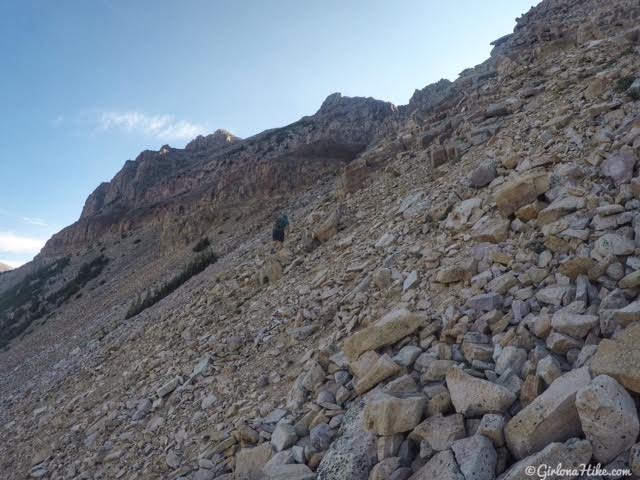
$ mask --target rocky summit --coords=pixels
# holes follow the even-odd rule
[[[640,476],[639,419],[640,375],[640,4],[635,0],[545,0],[520,17],[513,32],[494,41],[490,58],[451,81],[444,80],[417,90],[407,105],[397,107],[381,100],[330,95],[315,114],[244,140],[224,130],[194,139],[183,150],[168,146],[142,153],[89,195],[79,220],[54,236],[32,263],[0,275],[0,477],[8,479],[336,480],[531,479],[531,468],[598,464]],[[291,221],[284,248],[271,252],[271,226],[283,211]]]

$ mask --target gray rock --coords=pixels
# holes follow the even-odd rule
[[[378,464],[376,464],[370,473],[369,480],[387,480],[392,473],[399,467],[400,463],[400,457],[390,457],[380,461]]]
[[[578,349],[582,348],[583,344],[581,340],[575,338],[558,332],[552,331],[548,336],[546,340],[546,344],[549,349],[553,352],[558,354],[565,355],[572,349]]]
[[[270,443],[266,442],[252,448],[243,448],[235,455],[235,469],[234,471],[236,480],[259,480],[263,474],[262,470],[272,455],[273,451]]]
[[[404,398],[398,398],[387,395],[369,402],[365,408],[364,417],[364,424],[366,429],[370,431],[374,431],[379,435],[391,435],[397,433],[406,432],[411,430],[419,424],[423,416],[426,403],[426,398],[419,396]]]
[[[428,418],[418,425],[409,436],[416,441],[426,441],[434,451],[441,451],[449,449],[454,441],[463,438],[465,434],[464,418],[460,413],[448,416],[437,415]]]
[[[588,440],[584,440],[573,438],[563,443],[551,443],[542,450],[523,459],[511,466],[498,480],[530,480],[533,478],[545,478],[548,480],[568,480],[576,477],[564,475],[561,471],[557,474],[548,474],[553,469],[559,465],[570,468],[574,467],[579,467],[584,464],[588,464],[591,458],[592,452],[591,444]],[[546,477],[540,474],[546,474]]]
[[[466,303],[466,306],[475,310],[485,311],[489,311],[501,308],[503,303],[503,299],[501,295],[496,293],[490,293],[480,294],[470,298]]]
[[[320,423],[312,428],[310,432],[310,440],[311,444],[316,450],[320,451],[324,451],[328,449],[331,442],[333,436],[333,432],[327,423]]]
[[[527,352],[525,349],[512,346],[507,346],[502,349],[496,362],[495,371],[498,375],[502,374],[508,369],[510,369],[518,375],[523,365],[527,359]]]
[[[563,374],[558,363],[552,355],[548,355],[539,361],[536,370],[536,375],[543,379],[548,386],[559,377]]]
[[[377,455],[379,460],[383,460],[386,458],[392,457],[396,455],[404,438],[402,434],[393,434],[395,435],[379,436],[377,440]]]
[[[637,411],[633,400],[627,391],[614,379],[605,375],[600,375],[593,379],[590,385],[578,391],[576,397],[576,406],[582,427],[587,439],[591,441],[594,459],[599,462],[607,463],[615,459],[620,453],[629,448],[635,443],[640,429]]]
[[[586,315],[576,314],[564,311],[558,311],[553,316],[551,322],[553,328],[557,331],[576,338],[584,338],[592,328],[599,324],[599,317],[596,315]]]
[[[284,450],[277,453],[271,457],[262,470],[265,472],[271,468],[276,467],[283,465],[295,463],[296,464],[292,448],[288,450]]]
[[[408,366],[412,365],[418,356],[422,353],[422,349],[419,347],[411,345],[407,345],[402,347],[398,353],[393,357],[393,361],[398,364],[402,366]]]
[[[508,422],[504,431],[506,443],[510,450],[516,458],[521,459],[541,449],[545,446],[555,441],[564,441],[581,433],[581,428],[575,404],[575,396],[578,391],[589,384],[591,379],[587,368],[581,368],[567,373],[555,380],[546,391],[541,394]]]
[[[411,475],[412,475],[413,471],[410,467],[401,467],[394,472],[389,476],[387,480],[408,480]]]
[[[140,420],[146,416],[150,412],[152,408],[152,402],[149,398],[145,398],[138,403],[136,410],[132,416],[132,420],[136,421]]]
[[[633,240],[614,233],[609,233],[598,238],[594,245],[594,250],[604,256],[615,255],[631,255],[635,250],[635,244]]]
[[[630,450],[629,455],[629,465],[632,471],[635,476],[640,476],[640,443],[636,443]]]
[[[367,480],[370,471],[377,461],[376,446],[376,435],[363,429],[364,419],[364,401],[358,401],[348,410],[337,436],[324,456],[317,469],[317,480],[341,480],[345,479],[358,480]]]
[[[369,350],[374,350],[383,346],[392,344],[409,335],[423,325],[426,319],[418,315],[411,313],[404,309],[398,309],[392,311],[384,316],[372,325],[355,333],[346,339],[343,344],[343,350],[348,357],[352,360],[356,359],[363,353]]]
[[[618,185],[628,182],[632,179],[635,165],[638,159],[637,155],[632,148],[625,147],[615,154],[607,158],[602,164],[601,169],[602,175],[611,178],[617,186]]]
[[[201,407],[204,411],[205,410],[211,407],[217,401],[217,397],[214,394],[210,394],[201,399]]]
[[[406,277],[403,283],[403,291],[405,291],[409,290],[414,287],[418,284],[419,280],[418,272],[414,270]]]
[[[376,242],[375,247],[378,248],[382,249],[387,247],[391,245],[395,240],[395,236],[390,233],[386,233]]]
[[[370,368],[366,375],[358,380],[355,390],[358,395],[361,395],[377,385],[384,380],[399,373],[401,370],[400,366],[393,361],[387,354],[385,354],[380,356],[374,364]]]
[[[172,392],[180,385],[181,381],[180,377],[175,377],[164,384],[157,390],[157,394],[160,398],[164,397],[168,395]]]
[[[469,185],[473,188],[480,188],[484,187],[492,182],[496,178],[497,174],[495,164],[491,163],[486,163],[479,166],[470,173],[469,178]]]
[[[265,469],[264,474],[264,480],[314,480],[316,477],[315,473],[306,465],[302,464],[286,464]]]
[[[292,425],[286,423],[280,422],[276,427],[271,436],[271,444],[276,451],[277,452],[287,449],[295,444],[298,438],[294,428]]]
[[[495,471],[497,458],[497,454],[492,443],[488,438],[481,435],[473,435],[473,436],[458,440],[453,443],[452,448],[457,462],[465,480],[493,480],[495,477]]]
[[[434,479],[443,480],[465,480],[465,478],[461,472],[455,459],[453,454],[449,449],[435,454],[428,462],[413,475],[411,476],[409,480],[430,480]]]
[[[536,299],[543,303],[557,306],[569,304],[575,294],[575,287],[568,285],[557,285],[555,286],[547,287],[540,290],[536,293]]]
[[[170,468],[174,469],[178,467],[181,463],[181,458],[182,456],[180,452],[174,449],[171,449],[167,454],[165,458],[166,463]]]
[[[199,468],[193,475],[193,480],[213,480],[217,478],[214,470],[202,468]]]
[[[485,436],[490,439],[495,447],[500,447],[504,445],[504,436],[503,431],[505,423],[505,420],[504,416],[497,414],[485,414],[482,418],[477,430],[476,434]]]
[[[458,368],[451,368],[446,375],[446,383],[449,390],[452,402],[456,411],[465,415],[481,415],[487,413],[497,413],[506,411],[511,404],[516,400],[516,395],[505,387],[491,382],[473,377]]]

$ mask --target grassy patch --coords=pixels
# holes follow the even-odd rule
[[[218,255],[211,250],[207,250],[199,255],[190,262],[176,275],[167,282],[161,285],[156,289],[148,291],[144,296],[139,298],[132,303],[126,313],[125,318],[129,319],[155,304],[173,292],[193,276],[203,271],[210,265],[217,261]]]

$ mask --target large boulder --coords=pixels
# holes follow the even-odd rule
[[[315,473],[306,465],[302,464],[284,464],[265,469],[264,476],[261,480],[314,480],[316,477]]]
[[[432,480],[436,479],[441,480],[465,480],[464,476],[461,472],[451,450],[446,450],[436,454],[421,468],[412,475],[408,480]]]
[[[615,154],[609,157],[602,163],[601,170],[602,175],[611,178],[617,186],[618,185],[628,182],[632,179],[635,165],[637,163],[638,157],[633,148],[625,147]]]
[[[607,233],[598,238],[594,244],[594,251],[606,258],[612,255],[631,255],[635,250],[635,244],[633,240],[621,235],[613,233]]]
[[[410,312],[404,309],[398,309],[392,311],[384,316],[374,324],[362,330],[347,338],[343,345],[343,351],[351,360],[355,360],[363,353],[369,350],[374,350],[380,347],[392,344],[411,334],[415,331],[424,323],[425,319],[418,315]]]
[[[640,324],[631,324],[614,339],[603,339],[600,343],[591,363],[591,369],[594,375],[607,375],[612,377],[628,389],[636,393],[640,393],[640,370],[637,365],[640,365]]]
[[[494,199],[498,209],[503,216],[509,216],[521,207],[535,201],[539,195],[541,195],[548,191],[550,187],[550,174],[543,172],[535,172],[520,176],[506,183],[497,190],[494,195]]]
[[[343,214],[343,209],[341,205],[338,205],[327,217],[327,218],[318,225],[313,231],[313,238],[322,243],[326,242],[338,232],[338,228]]]
[[[497,458],[497,454],[492,442],[488,438],[481,435],[473,435],[473,436],[458,440],[451,445],[457,462],[466,480],[493,480],[495,477],[495,473]]]
[[[262,478],[263,474],[263,469],[272,455],[273,451],[270,443],[266,442],[252,448],[243,448],[236,454],[235,461],[235,480],[257,480]]]
[[[273,256],[268,258],[265,262],[263,267],[259,270],[257,278],[259,284],[276,283],[283,275],[283,270],[282,265],[275,256]]]
[[[465,415],[469,415],[473,416],[488,413],[504,412],[516,399],[516,395],[505,387],[491,382],[474,377],[457,368],[450,368],[446,375],[446,383],[449,390],[452,402],[456,411]]]
[[[508,422],[504,430],[506,443],[509,449],[516,458],[521,459],[543,448],[550,443],[558,441],[563,441],[581,434],[581,429],[577,411],[575,405],[575,398],[577,391],[588,385],[591,379],[587,368],[580,368],[569,372],[558,378],[541,394]]]
[[[481,188],[491,183],[497,176],[496,165],[492,162],[487,162],[482,164],[477,167],[470,173],[468,178],[469,184],[472,188]]]
[[[477,242],[501,243],[508,237],[510,222],[508,219],[486,215],[478,220],[473,226],[470,231],[472,238]]]
[[[398,374],[401,370],[400,366],[396,363],[386,354],[385,354],[378,357],[377,361],[373,363],[365,375],[358,379],[355,390],[358,395],[365,393],[382,381],[394,375]]]
[[[398,398],[391,396],[386,396],[370,401],[365,408],[364,417],[365,430],[373,431],[380,435],[391,435],[412,430],[419,424],[422,419],[426,402],[425,397],[418,397]]]
[[[279,422],[271,436],[271,443],[276,452],[280,452],[287,449],[295,444],[297,440],[297,436],[294,427],[291,425],[283,422]]]
[[[437,415],[429,417],[417,426],[409,436],[418,442],[425,441],[434,451],[441,451],[449,449],[454,441],[465,437],[465,432],[464,417],[460,414],[456,414],[447,416]]]
[[[591,458],[592,452],[591,444],[588,440],[584,440],[573,438],[563,443],[551,443],[542,450],[523,459],[511,466],[498,480],[530,480],[534,478],[544,478],[548,480],[567,480],[577,477],[573,475],[567,475],[562,472],[552,473],[551,470],[556,469],[558,465],[568,468],[579,468],[583,465],[588,464]]]
[[[317,480],[341,480],[345,479],[358,480],[368,480],[369,473],[377,461],[376,434],[363,429],[365,402],[361,400],[353,404],[346,413],[337,436],[324,456],[317,469]]]
[[[577,338],[584,338],[591,329],[599,324],[599,317],[596,315],[588,315],[576,314],[565,311],[558,311],[553,316],[551,322],[552,327],[558,332]]]
[[[576,398],[576,405],[582,427],[587,439],[591,441],[594,459],[599,462],[608,463],[634,444],[640,430],[638,416],[634,401],[626,390],[614,379],[606,375],[600,375],[593,379],[592,383],[578,391]]]

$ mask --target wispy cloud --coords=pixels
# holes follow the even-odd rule
[[[104,111],[99,113],[98,123],[100,129],[105,131],[114,129],[130,133],[141,134],[165,141],[178,140],[189,140],[200,134],[206,133],[209,129],[204,125],[198,124],[183,120],[179,120],[170,114],[150,115],[137,111],[126,111],[122,112],[114,111]]]
[[[46,241],[41,239],[17,235],[11,232],[0,232],[0,253],[25,254],[35,254],[39,252],[44,245]]]
[[[27,224],[32,225],[45,227],[48,226],[48,225],[45,220],[38,218],[26,217],[22,217],[22,221]]]

